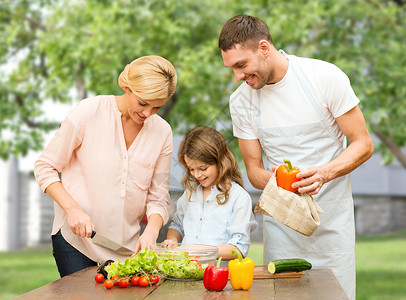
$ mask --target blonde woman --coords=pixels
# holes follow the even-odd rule
[[[69,113],[52,140],[35,163],[34,172],[41,189],[55,200],[55,213],[52,234],[53,252],[61,277],[109,259],[122,259],[126,258],[117,253],[93,244],[90,238],[93,230],[136,252],[155,243],[160,229],[168,221],[170,164],[172,152],[172,132],[168,123],[156,114],[175,92],[177,81],[176,71],[170,62],[160,56],[146,56],[137,59],[128,64],[118,78],[118,83],[124,94],[119,96],[103,95],[84,99]],[[146,210],[148,224],[140,236],[140,222]]]

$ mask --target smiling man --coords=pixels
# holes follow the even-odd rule
[[[370,158],[373,152],[373,144],[366,127],[364,118],[358,106],[359,101],[354,92],[346,75],[336,65],[316,59],[296,57],[274,47],[267,25],[261,20],[251,16],[244,15],[234,17],[227,21],[220,34],[219,45],[225,66],[233,70],[237,81],[244,81],[230,97],[230,107],[234,134],[239,140],[239,148],[244,161],[249,179],[253,186],[259,189],[264,189],[277,165],[281,165],[286,157],[302,170],[296,176],[302,179],[291,186],[300,192],[312,195],[324,211],[319,228],[309,237],[303,236],[272,218],[264,216],[264,264],[275,259],[298,257],[309,260],[315,268],[328,268],[332,269],[350,299],[355,299],[355,256],[354,252],[355,238],[353,203],[349,173]],[[262,151],[266,157],[267,165],[263,166]],[[346,147],[346,136],[350,141],[350,145]]]

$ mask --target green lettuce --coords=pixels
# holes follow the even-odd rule
[[[188,253],[182,251],[175,254],[168,253],[170,254],[161,255],[158,261],[158,268],[159,272],[163,274],[166,278],[173,279],[201,279],[208,264],[201,264],[201,262],[188,255]]]
[[[139,252],[131,258],[126,258],[123,263],[119,259],[104,268],[107,273],[109,279],[115,275],[127,277],[148,273],[152,273],[156,268],[157,263],[158,259],[158,254],[154,250],[150,250],[149,251],[147,247],[145,250]]]

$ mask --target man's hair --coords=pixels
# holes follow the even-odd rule
[[[256,48],[259,41],[264,39],[272,43],[272,39],[267,25],[263,21],[258,18],[252,16],[246,15],[238,15],[228,20],[223,27],[219,37],[218,45],[221,50],[226,51],[234,47],[237,43],[246,48]]]

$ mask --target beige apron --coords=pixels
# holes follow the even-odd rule
[[[320,216],[320,225],[313,235],[308,237],[296,232],[270,217],[264,215],[264,264],[274,259],[291,258],[304,258],[311,262],[314,268],[328,268],[332,270],[350,299],[355,299],[355,234],[353,201],[350,182],[350,176],[346,175],[335,179],[324,185],[319,194],[313,197],[324,211]],[[288,158],[298,167],[318,166],[328,163],[339,155],[343,150],[343,146],[332,130],[307,84],[296,57],[289,56],[289,62],[295,74],[299,80],[307,99],[321,118],[319,122],[308,124],[274,128],[261,128],[261,99],[257,104],[259,108],[259,114],[256,121],[258,130],[259,140],[267,159],[267,169],[271,170],[271,165],[280,165],[284,158]],[[261,90],[257,90],[258,99],[260,99]]]

